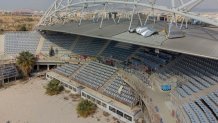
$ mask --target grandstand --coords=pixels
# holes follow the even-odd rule
[[[17,78],[19,74],[17,69],[15,65],[13,64],[0,64],[0,85],[3,85],[8,83],[14,80],[16,80],[16,78]]]
[[[18,53],[22,51],[28,51],[34,54],[35,54],[37,46],[38,46],[38,42],[40,38],[40,34],[38,32],[32,31],[34,32],[11,32],[11,33],[9,32],[5,34],[4,39],[5,37],[4,41],[5,41],[4,45],[5,49],[5,53],[8,54],[13,55]]]
[[[140,113],[140,112],[139,108],[135,105],[138,103],[139,99],[134,92],[134,91],[121,77],[116,74],[117,68],[105,65],[101,63],[95,62],[90,62],[88,63],[83,65],[75,64],[66,64],[53,70],[53,71],[47,73],[46,77],[50,80],[52,79],[56,79],[60,81],[64,86],[66,88],[70,90],[74,93],[78,93],[78,94],[82,93],[82,96],[86,95],[86,96],[82,98],[87,98],[95,102],[102,107],[103,106],[105,110],[109,111],[110,110],[109,106],[110,104],[110,107],[117,107],[121,113],[126,111],[126,116],[123,115],[122,118],[126,121],[130,122],[134,122],[133,118],[134,119],[136,119],[136,114]],[[112,115],[118,118],[120,118],[120,114],[118,114],[115,111]],[[130,107],[126,109],[127,108],[121,108],[124,104]],[[98,101],[103,99],[104,104],[103,105]],[[101,95],[99,100],[99,97],[92,97],[97,95]],[[106,97],[105,101],[102,97]],[[83,89],[86,88],[86,87],[91,89]],[[87,95],[92,95],[88,97]],[[117,103],[119,103],[120,104],[118,106]],[[129,108],[132,107],[131,109]],[[137,113],[136,111],[137,108]]]
[[[193,102],[189,102],[189,103],[183,105],[183,107],[186,112],[192,123],[197,122],[213,123],[217,123],[218,116],[218,112],[217,107],[216,107],[218,103],[217,104],[218,98],[217,91],[212,93],[211,93],[206,96],[202,96],[202,97],[198,99]]]
[[[43,46],[41,50],[42,53],[47,53],[48,55],[50,48],[51,50],[51,46],[54,49],[56,54],[66,54],[70,52],[70,47],[74,42],[76,38],[76,36],[74,36],[66,34],[61,35],[51,34],[46,34],[48,35],[43,35],[44,37],[44,42]]]
[[[158,74],[159,74],[160,79],[165,80],[169,79],[170,78],[175,75],[181,76],[181,77],[185,79],[185,82],[181,83],[180,84],[178,80],[177,90],[178,94],[182,97],[185,97],[194,93],[196,93],[203,89],[208,88],[214,85],[218,84],[218,80],[217,75],[218,71],[217,70],[218,65],[215,64],[218,64],[214,61],[209,59],[204,59],[196,57],[190,56],[180,56],[183,58],[178,58],[180,59],[173,63],[172,63],[160,70]]]
[[[38,24],[35,31],[27,32],[8,32],[3,35],[4,39],[0,51],[4,51],[4,55],[15,56],[22,51],[29,51],[37,56],[38,60],[36,64],[39,71],[39,66],[52,65],[54,69],[49,70],[46,74],[46,80],[58,79],[64,87],[71,92],[81,95],[82,98],[87,99],[95,103],[98,107],[124,122],[131,123],[135,123],[141,118],[147,122],[152,123],[217,123],[218,117],[218,41],[217,32],[218,21],[213,19],[203,18],[190,12],[189,8],[196,6],[201,1],[195,0],[181,5],[169,8],[164,6],[138,1],[97,1],[67,1],[70,3],[61,2],[57,0],[54,5],[59,5],[49,9]],[[14,64],[5,64],[0,66],[0,80],[1,84],[5,84],[10,80],[17,77],[19,74]],[[202,21],[205,25],[192,24],[193,19]],[[55,52],[55,56],[48,56],[52,47]],[[94,11],[104,7],[104,11]],[[148,36],[149,31],[155,32]],[[142,35],[138,30],[144,30]],[[144,14],[143,9],[149,12]],[[168,12],[163,14],[162,11]],[[154,12],[157,8],[158,12]]]
[[[93,62],[86,61],[85,63],[79,64],[77,59],[76,64],[68,63],[58,67],[52,71],[54,73],[46,73],[50,77],[55,78],[61,81],[65,87],[75,93],[81,94],[82,91],[87,95],[95,93],[103,94],[101,95],[108,99],[113,100],[129,107],[139,109],[139,102],[140,98],[132,87],[127,84],[126,80],[116,73],[119,69],[123,69],[127,72],[139,78],[146,85],[152,87],[154,83],[158,83],[159,88],[165,91],[172,91],[176,100],[183,100],[204,92],[207,94],[206,90],[218,85],[218,81],[217,61],[212,59],[204,58],[167,51],[161,50],[156,51],[155,49],[133,44],[129,44],[115,41],[107,41],[109,40],[90,38],[76,35],[64,34],[65,33],[49,32],[48,34],[44,34],[36,32],[20,32],[12,34],[6,33],[5,41],[8,41],[8,43],[5,42],[5,54],[10,54],[15,55],[24,48],[29,51],[36,54],[36,49],[39,49],[41,54],[48,54],[51,47],[55,50],[57,49],[56,55],[52,62],[55,62],[57,56],[65,56],[67,53],[70,57],[74,56],[97,57],[103,58],[101,61]],[[187,116],[181,121],[186,121],[195,122],[193,120],[205,122],[216,122],[216,111],[210,110],[216,107],[217,96],[214,94],[208,94],[207,98],[200,97],[200,99],[192,100],[194,102],[186,101],[183,105],[183,109]],[[4,73],[4,83],[11,78],[17,77],[18,73],[11,66],[10,68],[1,69],[9,74]],[[41,35],[34,39],[37,43],[31,45],[19,41],[24,39],[26,40],[33,35]],[[131,114],[132,110],[130,110],[125,114],[132,117],[128,119],[137,119],[136,113]],[[10,53],[15,45],[22,46]],[[115,113],[114,116],[118,118],[121,116]],[[123,121],[128,121],[123,114]],[[168,89],[164,88],[165,85],[171,86]],[[126,109],[118,109],[124,113]],[[39,48],[39,43],[42,39],[42,44]],[[74,59],[70,58],[70,62],[74,62]],[[49,64],[49,60],[42,64]],[[15,38],[11,40],[15,36],[23,38]],[[204,100],[207,100],[209,104],[206,104]],[[108,107],[107,111],[112,113]],[[107,64],[115,66],[116,67],[108,66]],[[207,106],[207,109],[203,109],[204,106]],[[212,113],[205,114],[205,111]],[[88,99],[87,96],[82,98]],[[34,49],[30,49],[33,45]],[[109,105],[106,101],[104,103]],[[10,42],[17,42],[15,43],[9,43]],[[25,35],[31,35],[26,37]],[[41,62],[39,58],[39,64]],[[58,63],[60,59],[57,59]]]

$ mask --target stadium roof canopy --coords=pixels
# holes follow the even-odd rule
[[[171,0],[171,6],[166,6],[156,3],[156,0],[143,0],[139,1],[131,0],[84,0],[80,1],[68,0],[56,0],[52,6],[48,10],[42,18],[39,23],[37,27],[38,30],[45,30],[49,31],[62,32],[87,36],[99,38],[124,42],[160,49],[178,52],[205,57],[216,59],[218,59],[218,28],[213,28],[194,26],[188,25],[188,19],[192,19],[200,21],[211,25],[218,26],[218,21],[210,18],[203,17],[190,11],[195,7],[205,0],[191,0],[185,3],[184,0]],[[179,28],[185,33],[185,37],[182,38],[168,39],[165,34],[163,30],[168,29],[168,23],[156,21],[150,17],[154,18],[154,14],[156,16],[169,16],[170,20],[168,22],[175,25]],[[150,37],[144,37],[135,33],[129,33],[130,29],[138,27],[139,26],[148,26],[156,29],[159,33],[158,35],[154,35]],[[180,21],[180,23],[176,22]]]

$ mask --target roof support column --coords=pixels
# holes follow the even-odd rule
[[[101,22],[99,27],[101,30],[103,22],[104,18],[104,15],[102,13]],[[106,3],[104,3],[104,7],[103,12],[105,12],[106,7]]]
[[[132,13],[130,22],[129,27],[129,31],[131,28],[133,19],[135,11],[136,5],[134,5]]]
[[[80,19],[78,26],[80,26],[82,21],[84,11],[85,7],[85,4],[83,4],[83,9],[81,10]]]

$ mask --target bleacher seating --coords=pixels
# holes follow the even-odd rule
[[[151,50],[152,51],[146,51],[142,49],[141,49],[135,53],[131,61],[133,64],[134,66],[135,64],[138,65],[143,64],[149,68],[151,70],[156,70],[160,68],[161,66],[166,64],[171,60],[173,59],[173,55],[162,52],[158,53],[155,53],[155,52]]]
[[[44,52],[48,53],[51,47],[53,47],[54,51],[58,54],[63,54],[67,52],[70,52],[70,48],[76,38],[76,36],[65,34],[46,34],[48,35],[44,35],[45,40],[44,43],[44,44],[41,51]]]
[[[139,46],[133,45],[132,44],[120,43],[113,41],[112,41],[102,53],[101,55],[107,57],[123,61],[127,60],[127,59],[134,51],[138,49]]]
[[[190,104],[185,104],[183,107],[186,112],[188,115],[190,119],[191,123],[200,123],[198,118],[194,112],[189,105]]]
[[[99,39],[90,38],[86,37],[81,37],[79,41],[77,42],[75,47],[73,49],[73,53],[79,54],[81,55],[96,56],[102,48],[106,43],[107,42]]]
[[[185,97],[194,93],[199,92],[199,91],[212,86],[218,83],[218,62],[213,60],[195,57],[189,56],[185,56],[181,58],[173,63],[162,69],[158,72],[160,79],[165,80],[170,79],[170,77],[175,76],[179,76],[181,77],[186,81],[182,83],[176,82],[179,83],[179,87],[178,85],[177,90],[178,93],[181,97]]]
[[[107,95],[111,96],[111,97],[116,99],[124,103],[129,105],[133,105],[137,103],[138,100],[137,97],[135,97],[133,89],[128,85],[125,82],[120,76],[117,76],[111,84],[105,88],[104,87],[104,91],[106,94]]]
[[[0,65],[0,80],[9,79],[15,77],[19,76],[18,75],[18,72],[15,65],[13,64],[8,64],[4,65]]]
[[[98,89],[99,87],[103,86],[104,83],[108,81],[113,74],[115,74],[116,70],[116,68],[110,66],[95,62],[90,62],[90,63],[80,70],[77,75],[76,75],[74,79],[83,84],[94,89]]]
[[[194,122],[205,123],[217,123],[218,115],[218,110],[217,106],[216,101],[218,98],[218,96],[215,94],[216,92],[212,93],[211,93],[206,96],[204,96],[194,101],[195,102],[186,103],[183,107],[189,117],[191,122],[194,123]],[[211,96],[212,95],[214,96]]]
[[[28,51],[34,54],[38,45],[40,39],[40,35],[39,33],[34,31],[29,31],[31,32],[11,32],[5,33],[5,40],[4,38],[5,44],[4,44],[5,49],[5,53],[10,54],[17,54],[23,51]]]
[[[73,64],[66,64],[60,67],[58,67],[54,70],[57,72],[68,77],[72,75],[75,71],[79,69],[81,65]]]

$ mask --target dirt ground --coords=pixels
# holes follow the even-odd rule
[[[76,111],[76,107],[80,99],[73,97],[70,93],[64,92],[57,96],[50,96],[46,95],[44,87],[47,83],[44,79],[37,78],[30,81],[26,83],[18,83],[5,89],[0,89],[0,123],[6,123],[8,120],[11,123],[115,123],[119,122],[111,116],[104,116],[102,111],[98,109],[96,114],[90,117],[86,118],[82,118],[77,115]]]

